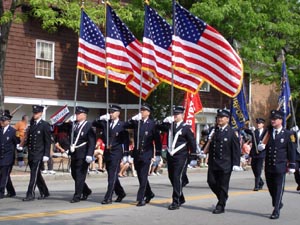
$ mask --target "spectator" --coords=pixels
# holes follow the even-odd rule
[[[95,162],[94,160],[91,164],[91,170],[94,171],[96,170],[95,168],[95,164],[97,161],[98,165],[98,169],[97,169],[99,172],[103,172],[105,171],[103,165],[103,157],[105,146],[105,145],[102,139],[100,138],[98,138],[96,143],[96,147],[94,153]]]

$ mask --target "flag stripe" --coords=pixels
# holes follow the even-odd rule
[[[200,88],[202,83],[202,79],[192,74],[187,74],[181,71],[172,71],[172,47],[171,49],[173,31],[171,26],[153,9],[149,6],[145,4],[145,19],[144,28],[143,47],[142,70],[147,72],[151,72],[162,81],[173,85],[177,88],[193,93],[197,92]]]
[[[203,78],[212,85],[228,96],[233,97],[237,95],[241,87],[243,76],[243,67],[241,59],[228,42],[219,32],[198,18],[194,16],[175,1],[175,35],[173,37],[173,67],[177,70],[182,70]]]

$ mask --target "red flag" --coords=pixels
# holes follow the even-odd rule
[[[192,129],[195,135],[195,114],[196,114],[202,111],[203,108],[202,105],[199,94],[193,94],[186,92],[185,99],[185,111],[184,120],[187,124],[191,125]]]
[[[243,69],[242,60],[224,37],[212,27],[193,15],[177,3],[175,1],[175,35],[173,37],[173,67],[177,70],[185,71],[198,76],[202,78],[223,93],[231,97],[235,97],[238,94],[242,84],[243,74]]]

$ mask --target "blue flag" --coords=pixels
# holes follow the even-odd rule
[[[247,104],[246,102],[243,87],[243,85],[238,95],[232,99],[231,109],[231,113],[230,124],[233,129],[240,129],[244,127],[247,120],[248,121],[249,121],[249,117],[247,109]]]
[[[286,127],[286,120],[290,117],[291,113],[290,109],[291,93],[290,88],[289,81],[286,69],[286,65],[284,61],[282,64],[281,79],[281,93],[279,97],[278,102],[280,110],[284,112],[283,127]]]

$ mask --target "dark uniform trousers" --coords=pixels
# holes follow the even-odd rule
[[[96,145],[96,136],[94,131],[92,128],[92,123],[86,121],[82,121],[80,125],[76,123],[76,127],[74,130],[74,140],[76,140],[78,135],[78,140],[75,146],[80,146],[75,149],[75,151],[70,153],[71,157],[71,174],[75,184],[75,191],[72,199],[76,202],[80,201],[81,197],[88,196],[92,192],[88,186],[85,182],[88,170],[89,165],[86,161],[86,156],[92,156]]]
[[[295,138],[295,142],[293,144],[296,154],[295,163],[295,170],[294,177],[296,184],[297,182],[298,188],[297,186],[297,191],[299,191],[300,185],[300,174],[299,170],[300,166],[300,150],[298,150],[298,142],[300,141],[298,137],[298,133],[300,133],[300,131],[296,131],[298,132],[293,132],[293,134]]]
[[[107,147],[104,152],[104,159],[108,176],[108,184],[106,193],[104,199],[106,201],[111,201],[114,192],[119,196],[124,196],[125,192],[119,180],[118,174],[120,170],[120,164],[123,154],[124,150],[124,155],[128,155],[129,138],[129,134],[124,128],[124,122],[119,120],[116,122],[109,120],[110,125],[109,130],[109,136],[107,133],[107,125],[106,121],[101,121],[99,124],[103,131],[103,137],[102,139]],[[108,137],[109,145],[106,144],[107,140],[107,135]],[[114,127],[112,125],[115,123]]]
[[[7,194],[12,196],[16,195],[16,192],[11,179],[10,174],[13,168],[13,165],[11,165],[9,169],[8,177],[6,185],[7,193]]]
[[[268,188],[270,194],[272,199],[272,204],[274,208],[274,211],[279,212],[281,205],[282,198],[284,191],[285,179],[288,160],[289,162],[289,168],[295,168],[295,162],[296,152],[292,142],[291,137],[292,133],[287,130],[283,129],[276,135],[275,140],[272,133],[274,131],[270,131],[270,138],[266,146],[265,171],[265,175]]]
[[[125,194],[125,192],[119,180],[118,175],[120,168],[120,160],[112,160],[108,161],[105,161],[107,173],[108,173],[108,182],[107,191],[105,195],[104,199],[109,201],[112,200],[113,193],[115,190],[116,195],[121,196]]]
[[[255,186],[253,187],[261,189],[263,187],[264,183],[263,179],[261,177],[263,167],[263,163],[266,155],[265,150],[262,151],[257,153],[255,146],[255,144],[253,144],[250,152],[251,162],[251,166],[255,179]],[[263,138],[266,132],[265,128],[260,135],[258,128],[254,132],[250,132],[250,135],[251,133],[253,139],[255,139],[257,146]]]
[[[139,181],[139,188],[137,194],[137,201],[141,201],[144,200],[144,196],[145,197],[153,195],[148,179],[148,175],[151,162],[151,158],[147,159],[136,158],[135,156],[134,161],[134,165],[137,172],[137,176]]]
[[[154,146],[155,144],[156,156],[161,156],[161,148],[162,148],[160,136],[155,123],[152,119],[148,119],[144,122],[140,120],[140,131],[138,133],[139,122],[131,120],[126,123],[125,128],[134,129],[134,145],[135,147],[133,151],[134,163],[135,168],[137,172],[137,176],[139,181],[139,188],[137,194],[137,201],[139,202],[143,201],[145,197],[151,199],[154,195],[151,189],[148,179],[148,175],[150,167],[152,157],[154,156]],[[137,135],[139,133],[139,144],[137,145],[137,140],[138,140]],[[137,150],[137,146],[139,147]]]
[[[14,128],[13,128],[9,125],[4,134],[3,133],[3,129],[4,128],[0,127],[0,198],[4,198],[5,188],[6,187],[8,183],[9,188],[8,191],[12,191],[7,193],[14,196],[15,192],[14,188],[10,179],[10,172],[11,172],[15,157],[15,148],[19,140],[17,140],[16,136],[16,132]]]
[[[41,195],[48,196],[49,192],[46,184],[42,176],[41,172],[44,168],[44,164],[42,160],[44,156],[50,157],[51,133],[50,129],[50,125],[46,122],[41,120],[36,124],[31,124],[29,128],[29,132],[27,133],[27,137],[26,144],[28,148],[28,164],[30,168],[30,179],[27,191],[26,198],[34,198],[36,193],[34,193],[36,186],[37,186]]]
[[[30,168],[30,179],[27,191],[26,197],[35,197],[35,195],[34,191],[37,185],[41,196],[44,195],[46,196],[49,195],[49,192],[46,184],[41,173],[41,172],[44,168],[44,164],[43,161],[39,160],[31,160],[27,162]]]
[[[228,197],[229,184],[233,166],[240,166],[240,156],[241,152],[238,138],[235,133],[233,129],[227,125],[223,130],[222,130],[217,127],[214,135],[210,144],[209,149],[208,168],[207,181],[209,186],[216,196],[218,200],[217,206],[218,205],[225,208]]]
[[[187,168],[187,161],[188,161],[187,157],[184,157],[176,155],[172,156],[169,154],[167,154],[168,170],[168,176],[171,183],[173,187],[172,200],[172,202],[178,205],[179,205],[185,202],[185,199],[182,190],[183,186],[183,182],[186,181],[183,175],[184,175],[185,168]]]
[[[174,122],[173,138],[173,144],[169,143],[168,146],[174,145],[175,149],[183,145],[183,147],[172,156],[171,156],[168,151],[167,155],[168,169],[169,179],[173,187],[172,203],[180,206],[185,200],[182,190],[184,184],[188,183],[187,173],[187,165],[189,157],[189,149],[196,158],[196,141],[190,127],[186,124],[182,122],[176,127]],[[175,141],[175,136],[177,137]]]
[[[73,198],[75,200],[80,200],[82,194],[84,195],[88,195],[92,192],[91,191],[88,186],[85,182],[87,174],[88,166],[90,165],[84,160],[86,159],[82,159],[78,158],[80,159],[72,159],[71,162],[71,174],[73,179],[75,183],[75,192]]]

